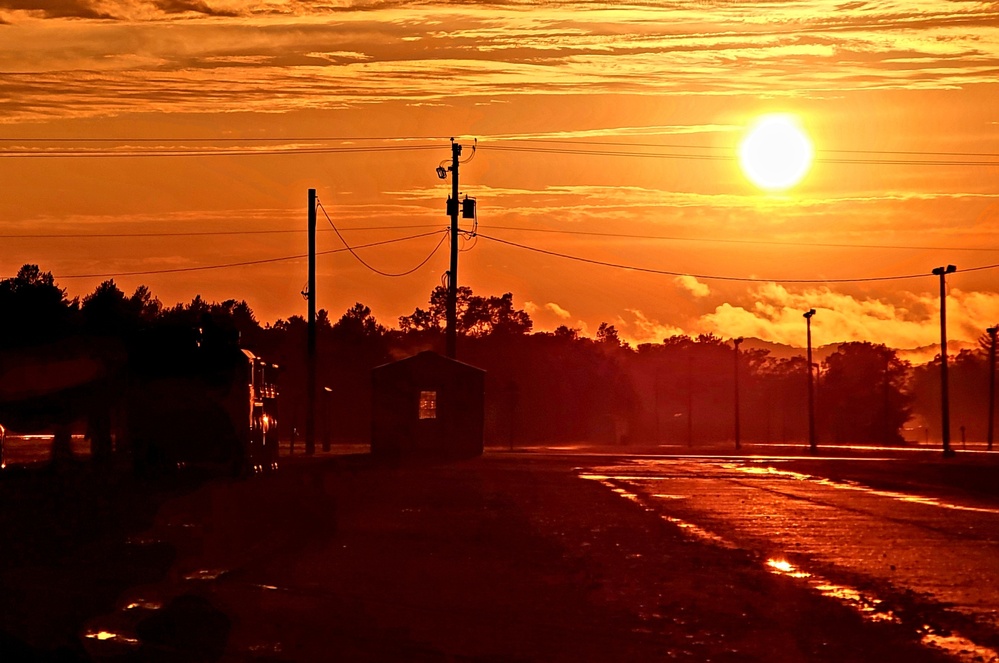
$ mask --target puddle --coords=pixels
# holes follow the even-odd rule
[[[774,574],[795,579],[821,595],[834,599],[858,612],[865,620],[873,622],[887,622],[904,625],[898,615],[885,607],[882,599],[849,586],[834,583],[819,575],[803,569],[782,557],[772,557],[765,560],[764,568]],[[999,651],[979,645],[957,633],[951,632],[947,635],[927,623],[914,629],[922,646],[940,651],[963,663],[999,663]],[[888,491],[877,491],[861,486],[854,486],[804,474],[771,468],[730,466],[725,464],[724,469],[739,469],[754,474],[776,475],[838,487],[864,491],[884,497],[912,497]],[[639,480],[644,481],[661,477],[632,477],[580,472],[580,478],[594,480],[649,512],[658,513],[637,494],[614,484],[615,481]],[[660,518],[674,525],[697,540],[730,549],[740,549],[737,545],[721,536],[690,522],[664,514],[659,513]],[[947,508],[963,508],[959,505],[951,505],[929,498],[920,498],[920,503]],[[665,500],[688,499],[685,495],[653,494],[653,498]],[[999,511],[968,507],[965,509],[986,512]]]
[[[183,576],[184,580],[189,580],[193,581],[197,580],[204,581],[212,581],[217,579],[225,574],[229,573],[230,569],[201,569],[185,575]]]
[[[729,549],[737,549],[736,545],[720,536],[702,528],[695,524],[664,514],[658,514],[660,518],[672,524],[698,539]],[[579,476],[584,479],[597,481],[614,492],[638,505],[646,511],[656,513],[656,510],[646,505],[638,495],[615,485],[609,476],[594,474],[580,474]],[[686,496],[677,496],[667,495],[663,499],[684,499]],[[622,480],[621,476],[612,478],[616,480]],[[639,479],[645,480],[646,476]]]
[[[101,630],[97,631],[89,631],[83,635],[85,638],[102,642],[112,641],[112,642],[130,645],[139,645],[140,641],[136,638],[110,631]]]
[[[837,489],[855,491],[905,502],[919,504],[952,510],[999,515],[999,509],[994,508],[964,505],[948,502],[932,497],[908,493],[876,489],[855,482],[843,480],[839,481],[797,472],[770,467],[749,466],[732,463],[724,463],[719,466],[725,469],[738,471],[746,474],[778,477],[808,482]]]
[[[147,610],[152,611],[161,609],[163,604],[161,602],[141,599],[137,599],[128,603],[124,606],[124,610],[128,611],[133,610]]]
[[[996,663],[999,659],[999,651],[980,646],[967,639],[955,634],[944,636],[931,632],[924,636],[921,641],[925,646],[940,650],[963,662],[972,663]]]
[[[782,558],[768,558],[765,563],[767,570],[774,574],[806,581],[807,585],[824,596],[834,598],[858,611],[865,618],[871,621],[901,623],[899,619],[892,611],[882,609],[883,601],[869,593],[865,594],[854,588],[833,583],[824,578],[813,573],[803,570]]]

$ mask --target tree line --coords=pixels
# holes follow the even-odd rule
[[[808,438],[807,365],[804,357],[779,358],[760,348],[734,352],[732,341],[712,335],[676,336],[634,347],[622,342],[614,325],[602,323],[593,339],[566,325],[549,332],[536,332],[529,314],[515,305],[513,295],[481,296],[464,286],[458,289],[458,359],[486,370],[486,443],[504,445],[575,442],[704,445],[734,440],[736,367],[738,361],[741,437],[744,442],[800,442]],[[191,302],[165,306],[143,285],[128,296],[110,279],[82,298],[68,298],[51,274],[25,264],[14,277],[0,279],[0,363],[38,347],[61,346],[80,338],[126,348],[154,330],[184,329],[239,338],[241,346],[279,365],[283,435],[304,430],[307,321],[299,315],[262,325],[244,300],[208,302],[197,296]],[[815,367],[816,423],[819,443],[893,444],[939,439],[939,360],[915,367],[881,343],[845,342]],[[317,314],[318,436],[337,442],[365,443],[370,437],[371,368],[428,349],[443,352],[446,290],[439,286],[432,291],[427,305],[399,318],[395,328],[380,324],[366,305],[358,302],[334,320],[324,309]],[[968,440],[986,439],[988,367],[985,346],[958,354],[951,369],[952,419],[955,430],[963,425]]]

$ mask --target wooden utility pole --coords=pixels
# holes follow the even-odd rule
[[[315,189],[308,189],[308,284],[307,288],[308,296],[307,364],[306,395],[306,407],[305,449],[307,455],[313,455],[315,451],[316,372],[316,245],[317,201]]]
[[[939,276],[940,294],[941,355],[941,368],[942,444],[944,457],[953,457],[955,453],[950,444],[949,388],[948,381],[948,363],[946,325],[946,274],[953,273],[957,268],[953,265],[932,269],[932,274]]]
[[[688,345],[687,350],[687,362],[686,366],[687,390],[687,437],[688,447],[693,447],[693,379],[692,358],[693,350],[692,346]]]
[[[733,339],[734,351],[734,416],[735,422],[734,426],[735,444],[736,450],[741,449],[740,404],[739,364],[740,354],[739,345],[745,340],[741,337]]]
[[[448,169],[452,175],[452,192],[448,202],[448,213],[450,217],[450,263],[448,275],[448,284],[446,314],[446,356],[452,359],[456,359],[457,321],[457,294],[458,252],[459,180],[459,159],[463,147],[452,139],[452,164]]]
[[[989,360],[989,394],[988,417],[987,448],[990,452],[993,448],[994,428],[995,392],[996,343],[999,326],[987,327],[987,332],[990,337]]]
[[[816,313],[815,309],[811,309],[802,315],[806,320],[807,350],[808,378],[808,388],[807,392],[808,402],[808,423],[809,449],[810,453],[815,454],[817,450],[817,445],[815,429],[814,400],[814,387],[812,351],[811,332],[811,319]]]

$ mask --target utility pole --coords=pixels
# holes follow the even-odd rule
[[[884,443],[887,447],[893,440],[893,431],[891,426],[890,401],[890,380],[891,356],[887,350],[885,353],[885,364],[883,384],[883,435]],[[897,433],[897,428],[894,432]]]
[[[815,454],[817,450],[816,436],[815,431],[813,369],[811,331],[811,319],[816,313],[815,309],[811,309],[802,315],[806,319],[807,349],[808,379],[808,423],[809,449],[810,453]]]
[[[946,274],[954,273],[957,269],[953,264],[932,269],[932,274],[939,276],[940,295],[941,353],[941,373],[942,435],[943,454],[944,458],[953,457],[955,453],[950,444],[949,398],[947,342],[946,329]]]
[[[999,332],[999,326],[993,326],[986,329],[990,337],[989,362],[989,394],[988,417],[987,448],[990,452],[993,448],[994,424],[995,396],[995,378],[996,348],[997,332]]]
[[[448,213],[450,217],[450,263],[447,282],[448,286],[446,313],[446,357],[456,359],[457,323],[457,290],[458,250],[459,180],[459,159],[463,147],[452,139],[452,164],[448,169],[452,174],[452,192],[448,202]]]
[[[687,352],[687,429],[688,447],[693,447],[693,382],[692,359],[693,349],[688,345]]]
[[[734,426],[735,442],[735,447],[737,450],[741,449],[740,412],[740,395],[739,374],[740,344],[745,340],[741,337],[733,339],[734,351],[734,412],[735,422]]]
[[[316,250],[317,204],[316,189],[308,189],[308,284],[307,288],[308,296],[307,368],[306,392],[306,408],[305,449],[307,455],[313,455],[315,451],[316,367]]]

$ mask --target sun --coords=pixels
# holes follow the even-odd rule
[[[739,148],[739,160],[744,173],[756,186],[769,191],[779,191],[787,189],[801,181],[809,170],[813,156],[813,149],[809,138],[793,116],[785,114],[764,115],[750,128]]]

